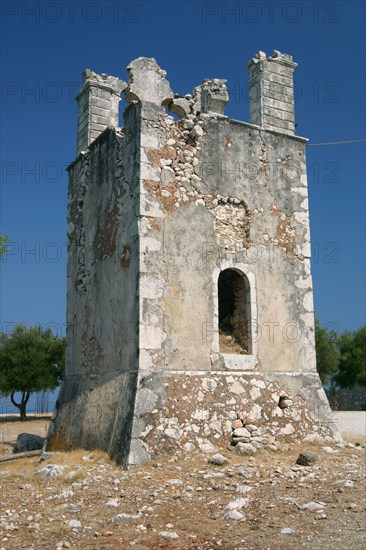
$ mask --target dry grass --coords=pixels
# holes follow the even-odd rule
[[[12,452],[12,446],[7,444],[2,444],[1,442],[0,447],[0,455],[8,454]]]

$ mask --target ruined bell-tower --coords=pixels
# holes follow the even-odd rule
[[[249,63],[250,124],[224,116],[228,95],[224,80],[208,79],[186,96],[174,94],[165,75],[154,59],[138,58],[128,66],[128,83],[114,77],[85,70],[83,86],[77,97],[79,106],[77,156],[69,168],[68,237],[68,287],[67,310],[68,336],[66,375],[48,435],[48,449],[101,448],[126,467],[141,463],[158,453],[181,450],[211,450],[241,441],[260,447],[272,448],[283,441],[339,437],[316,370],[305,147],[306,139],[294,135],[293,57],[276,51],[269,58],[261,51]],[[123,112],[123,128],[119,128],[119,100],[122,92],[129,104]]]

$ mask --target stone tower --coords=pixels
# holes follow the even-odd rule
[[[86,70],[79,100],[77,157],[69,167],[68,238],[68,286],[67,309],[68,335],[66,375],[48,435],[47,449],[101,448],[122,466],[138,465],[158,454],[178,451],[212,450],[242,441],[261,447],[292,440],[340,438],[316,370],[314,343],[314,324],[305,146],[306,139],[294,135],[293,57],[276,51],[268,58],[262,51],[248,62],[251,123],[232,120],[223,114],[229,98],[224,80],[207,78],[188,95],[176,95],[154,59],[138,58],[127,67],[128,82]],[[123,128],[118,127],[118,105],[121,92],[129,104],[123,112]]]

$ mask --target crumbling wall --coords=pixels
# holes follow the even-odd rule
[[[316,372],[307,189],[304,138],[293,136],[292,57],[276,52],[269,60],[261,54],[251,65],[252,87],[259,83],[259,92],[267,95],[264,103],[255,98],[254,115],[260,126],[227,119],[223,114],[228,97],[224,79],[208,79],[186,96],[174,94],[165,75],[154,59],[138,58],[128,66],[129,85],[111,77],[114,88],[108,91],[115,107],[117,90],[123,90],[130,104],[124,112],[124,129],[105,129],[70,166],[68,306],[69,339],[66,377],[49,433],[48,448],[71,448],[77,446],[106,449],[117,462],[127,466],[140,464],[159,453],[181,450],[209,450],[240,441],[273,449],[283,441],[339,437],[320,380]],[[235,338],[239,338],[241,317],[250,338],[240,348],[220,349],[218,283],[221,272],[231,268],[245,281],[245,289],[235,286]],[[272,81],[277,89],[280,79],[285,79],[284,97],[276,100],[288,103],[285,117],[269,96]],[[164,109],[181,117],[176,121]],[[99,84],[98,74],[90,77]]]
[[[143,154],[150,160],[149,177],[142,180],[148,207],[155,212],[160,227],[151,232],[155,242],[150,261],[155,263],[156,280],[150,275],[149,283],[164,291],[164,333],[159,340],[159,348],[164,347],[165,365],[170,368],[208,369],[208,353],[216,351],[213,342],[218,332],[218,324],[214,322],[214,302],[217,298],[217,281],[212,276],[217,266],[220,271],[228,267],[237,268],[252,274],[260,291],[256,298],[257,351],[256,364],[265,371],[315,371],[312,292],[304,140],[262,131],[249,125],[214,116],[191,116],[175,123],[160,111],[154,114],[154,133],[160,136],[160,147],[144,147]]]

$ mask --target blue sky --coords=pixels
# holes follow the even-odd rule
[[[260,49],[270,55],[274,49],[291,54],[299,65],[295,72],[297,133],[315,143],[364,139],[365,132],[365,3],[361,1],[330,2],[304,1],[205,2],[123,1],[2,1],[1,71],[2,75],[1,196],[1,230],[12,238],[11,252],[0,267],[1,285],[1,330],[9,331],[13,323],[39,324],[53,327],[56,332],[64,333],[66,294],[66,221],[67,175],[64,168],[75,158],[77,107],[74,97],[80,87],[82,70],[86,67],[127,79],[125,68],[132,59],[140,56],[155,57],[159,65],[165,69],[174,92],[188,93],[205,78],[227,78],[230,98],[225,115],[249,122],[248,103],[246,98],[247,76],[246,62]],[[315,307],[316,315],[323,324],[331,323],[340,330],[354,330],[364,324],[365,234],[365,143],[307,147]]]

